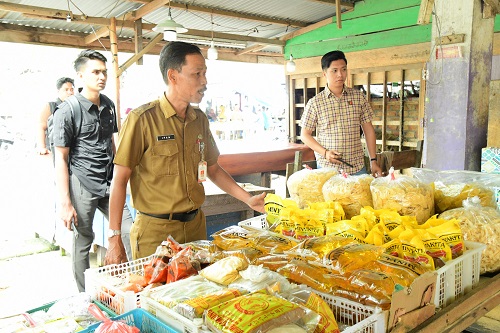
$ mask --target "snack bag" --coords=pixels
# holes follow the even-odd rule
[[[201,318],[204,311],[214,306],[227,301],[233,299],[242,295],[242,292],[240,290],[228,288],[208,294],[196,297],[185,301],[176,305],[173,309],[175,311],[187,318],[192,320],[195,318]]]
[[[239,278],[240,278],[239,271],[248,268],[248,263],[241,258],[237,257],[227,257],[216,262],[200,271],[199,274],[209,280],[223,285],[227,285]]]
[[[289,190],[291,199],[297,202],[299,208],[304,208],[309,203],[320,202],[325,201],[323,197],[322,188],[325,182],[333,176],[337,175],[339,173],[334,169],[323,168],[319,169],[311,169],[313,170],[305,169],[301,170],[294,173],[287,179],[287,186]]]
[[[354,216],[359,215],[362,207],[367,206],[373,206],[372,196],[370,189],[370,184],[374,178],[370,175],[365,175],[353,176],[345,174],[334,176],[325,182],[322,189],[324,199],[330,201],[339,202],[345,213],[347,219],[351,219]]]
[[[394,174],[394,170],[391,166],[388,176],[378,178],[372,181],[370,186],[373,199],[373,208],[378,209],[386,208],[396,210],[400,215],[407,216],[415,216],[418,223],[424,223],[428,218],[434,214],[434,191],[432,186],[423,183],[413,178],[402,175],[396,178]]]
[[[253,333],[264,332],[272,328],[295,322],[305,315],[306,311],[298,305],[281,298],[271,295],[264,291],[253,293],[238,297],[215,306],[207,310],[205,316],[205,323],[212,332],[219,333],[232,333],[236,332],[243,333]]]
[[[482,252],[480,270],[480,274],[489,273],[496,273],[500,271],[500,212],[494,208],[488,207],[482,207],[478,199],[472,198],[464,201],[462,208],[452,209],[440,214],[439,218],[445,220],[458,220],[465,240],[482,243],[487,245],[486,249]]]

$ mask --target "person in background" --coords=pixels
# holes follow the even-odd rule
[[[45,155],[49,154],[50,150],[47,134],[47,127],[48,129],[47,121],[51,114],[53,114],[57,106],[63,102],[66,98],[74,94],[74,80],[68,77],[61,77],[56,82],[57,94],[58,96],[56,100],[51,102],[48,102],[41,111],[39,116],[39,120],[37,134],[37,153],[40,155]]]
[[[137,216],[131,231],[132,250],[134,259],[148,256],[154,253],[159,245],[171,235],[179,244],[197,240],[206,239],[206,222],[204,212],[200,209],[205,199],[203,182],[208,178],[221,189],[259,212],[264,212],[264,201],[265,193],[253,196],[237,184],[234,180],[218,163],[219,151],[210,131],[208,119],[203,111],[192,108],[191,103],[200,103],[207,88],[205,59],[197,46],[182,42],[170,42],[161,50],[159,63],[166,89],[159,99],[144,105],[130,112],[120,132],[117,153],[114,160],[115,165],[110,203],[110,226],[114,229],[120,229],[122,209],[126,196],[126,190],[129,179],[132,199],[137,212]],[[113,249],[120,250],[121,246],[115,245]],[[107,264],[115,263],[105,258]],[[108,259],[121,256],[117,254]],[[118,238],[112,242],[121,242]]]
[[[376,137],[374,128],[372,124],[373,112],[363,93],[357,90],[345,86],[345,81],[347,77],[347,60],[343,52],[338,50],[326,53],[321,60],[321,64],[323,75],[326,79],[327,85],[324,90],[309,100],[300,121],[301,131],[301,140],[315,152],[318,167],[327,167],[336,168],[353,175],[367,173],[364,163],[364,156],[362,144],[360,137],[360,126],[362,129],[365,137],[370,158],[371,173],[376,177],[381,175],[381,169],[376,162]],[[352,167],[344,163],[339,158],[352,165]],[[316,139],[312,134],[316,130]]]
[[[72,256],[74,276],[80,293],[85,291],[84,271],[90,267],[89,250],[94,240],[93,221],[96,210],[100,210],[107,219],[109,215],[109,192],[113,170],[113,160],[115,149],[113,134],[117,132],[117,121],[114,103],[100,92],[105,88],[107,80],[106,58],[99,52],[92,50],[85,50],[80,53],[74,63],[74,67],[83,85],[82,92],[71,97],[77,99],[80,109],[71,111],[68,100],[60,105],[58,110],[54,115],[54,134],[56,186],[59,197],[59,215],[66,228],[73,231],[74,238]],[[133,221],[127,206],[123,203],[120,216],[124,218],[119,228],[108,230],[108,253],[122,253],[113,249],[114,239],[119,238],[123,255],[113,260],[118,263],[126,262],[127,258],[124,243],[130,257],[130,228]],[[74,119],[77,112],[81,115],[80,133],[74,133]]]

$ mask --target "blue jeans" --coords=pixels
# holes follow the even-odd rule
[[[73,227],[73,241],[72,264],[73,272],[79,291],[84,293],[85,287],[84,271],[90,267],[90,257],[89,252],[95,236],[93,230],[93,222],[95,213],[98,208],[109,221],[109,196],[102,197],[91,193],[83,187],[77,177],[74,174],[70,176],[70,195],[71,201],[77,213],[78,225]],[[121,231],[122,231],[121,237],[125,248],[128,260],[132,259],[130,239],[130,229],[134,221],[126,204],[125,204],[123,212]]]

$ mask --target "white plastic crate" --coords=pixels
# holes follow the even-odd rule
[[[148,257],[142,258],[121,264],[117,265],[110,265],[102,267],[89,269],[85,270],[85,277],[86,293],[90,295],[93,300],[97,300],[117,314],[120,315],[139,307],[140,293],[135,293],[131,291],[124,292],[119,288],[128,282],[128,275],[133,274],[144,276],[144,264],[149,264],[154,257],[154,255]]]
[[[265,215],[261,215],[245,220],[244,220],[238,223],[239,226],[245,226],[252,227],[258,229],[268,229],[269,227],[266,219],[267,215],[263,214]]]
[[[383,311],[377,308],[364,305],[349,300],[315,291],[319,295],[329,304],[338,322],[351,327],[349,327],[341,332],[346,333],[386,333],[388,311]],[[141,295],[141,307],[154,315],[171,327],[180,333],[205,333],[210,332],[203,329],[203,321],[200,319],[191,320],[181,315],[173,310],[154,300],[146,295]]]
[[[479,283],[480,275],[480,268],[482,251],[487,247],[484,244],[475,242],[466,241],[464,242],[466,250],[461,256],[448,262],[442,267],[437,270],[438,276],[436,286],[436,292],[434,302],[437,308],[444,308],[460,297],[468,293]]]
[[[316,291],[315,292],[320,296],[329,304],[339,325],[342,324],[350,327],[340,331],[343,333],[385,333],[387,328],[388,311],[383,311],[379,308],[365,305],[346,299],[339,297]]]

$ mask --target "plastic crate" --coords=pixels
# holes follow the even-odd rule
[[[177,333],[176,331],[164,323],[163,323],[156,318],[154,316],[143,309],[135,309],[124,314],[111,318],[115,321],[120,319],[129,325],[139,328],[141,333]],[[93,332],[97,329],[98,325],[94,325],[96,326],[91,328],[86,332]]]
[[[144,264],[149,264],[154,257],[152,254],[151,256],[131,261],[117,265],[110,265],[102,267],[89,269],[85,270],[85,276],[86,292],[91,296],[92,300],[98,301],[118,315],[123,314],[139,307],[140,293],[135,293],[131,291],[124,292],[119,288],[127,283],[128,274],[144,275]]]
[[[346,299],[339,297],[316,291],[315,292],[327,302],[332,310],[338,323],[349,327],[341,331],[344,333],[356,333],[360,332],[367,333],[385,333],[387,328],[388,311],[383,311],[379,308],[365,305]]]
[[[377,308],[363,305],[349,300],[315,291],[319,295],[329,304],[338,322],[351,327],[341,331],[345,333],[365,332],[368,333],[385,333],[387,324],[388,311],[383,311]],[[210,332],[204,328],[202,319],[192,321],[160,303],[145,295],[141,295],[141,302],[142,309],[146,310],[173,328],[180,333],[204,333]]]
[[[258,229],[267,229],[269,228],[268,223],[266,219],[267,215],[260,215],[255,217],[242,221],[237,224],[240,226],[246,226]]]
[[[466,250],[461,256],[448,262],[442,267],[437,270],[438,276],[436,286],[436,292],[434,302],[437,308],[443,308],[450,304],[458,298],[468,293],[479,283],[480,275],[480,268],[482,251],[486,248],[486,245],[476,242],[464,241]]]

